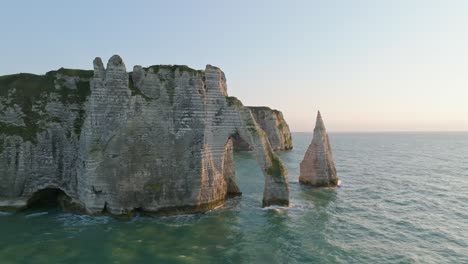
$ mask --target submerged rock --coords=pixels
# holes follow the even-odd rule
[[[259,127],[250,110],[234,97],[228,97],[225,74],[218,68],[207,64],[205,70],[194,70],[186,66],[170,66],[158,65],[147,67],[135,66],[133,72],[127,73],[125,63],[116,55],[109,60],[106,69],[99,57],[94,60],[94,71],[62,69],[42,75],[24,74],[0,76],[0,208],[19,208],[27,206],[33,196],[44,189],[58,189],[68,197],[59,199],[62,206],[70,205],[91,214],[103,213],[127,214],[133,211],[179,213],[205,211],[221,205],[228,196],[241,194],[235,180],[233,154],[233,140],[240,139],[252,148],[265,176],[263,206],[289,204],[287,173],[281,161],[272,150],[265,132]]]
[[[320,112],[318,112],[312,141],[308,148],[300,165],[300,173],[299,182],[305,184],[318,187],[333,187],[339,185],[339,179],[337,175],[332,152],[329,141],[329,138],[324,125]]]

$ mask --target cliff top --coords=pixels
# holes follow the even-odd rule
[[[275,113],[280,113],[280,111],[266,106],[249,106],[247,107],[253,111],[271,111]]]
[[[93,70],[77,69],[65,68],[61,67],[60,69],[54,70],[49,71],[44,74],[22,73],[11,74],[5,75],[0,76],[0,94],[9,83],[20,80],[20,82],[33,80],[31,78],[49,77],[53,77],[58,74],[65,75],[71,77],[78,77],[86,79],[93,77],[94,72]],[[186,65],[164,64],[160,64],[156,65],[152,65],[147,67],[141,67],[145,70],[153,69],[154,74],[163,69],[175,72],[178,68],[180,72],[184,71],[192,73],[204,73],[206,70],[197,70],[190,67]],[[208,64],[207,68],[209,67],[220,70],[219,68]],[[32,87],[29,84],[28,87]],[[18,88],[22,88],[20,85]]]
[[[0,76],[0,115],[11,112],[17,111],[21,112],[23,122],[15,124],[0,121],[0,129],[4,134],[21,136],[26,141],[35,142],[37,133],[45,129],[45,124],[52,122],[62,122],[58,117],[48,114],[45,108],[48,103],[61,103],[65,105],[72,105],[81,109],[87,97],[91,94],[90,81],[93,77],[103,78],[106,70],[101,58],[96,57],[93,62],[94,70],[62,68],[50,71],[42,75],[27,73],[22,73]],[[224,73],[220,68],[207,64],[204,70],[196,70],[184,65],[154,65],[147,67],[135,66],[134,70],[150,71],[160,75],[171,75],[172,79],[176,73],[181,74],[185,72],[197,76],[203,80],[217,78],[222,82],[224,81],[223,94],[227,96]],[[125,63],[120,56],[114,55],[108,60],[107,69],[122,70],[126,71]],[[127,72],[129,79],[129,88],[133,95],[140,95],[147,100],[151,99],[140,91],[135,85],[132,78],[133,72]],[[80,133],[84,118],[84,110],[77,110],[79,114],[74,123],[76,135]],[[243,106],[240,100],[234,97],[226,97],[229,105]],[[172,103],[174,87],[166,87],[171,89],[167,91]]]
[[[196,70],[187,66],[188,65],[154,65],[147,67],[143,67],[144,70],[148,70],[152,69],[154,73],[158,73],[161,69],[170,70],[168,71],[175,72],[178,68],[180,72],[184,71],[195,74],[199,73],[200,74],[204,73],[204,70]]]

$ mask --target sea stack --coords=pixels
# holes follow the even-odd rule
[[[339,185],[340,183],[339,179],[337,175],[332,152],[329,141],[329,138],[325,128],[323,120],[319,110],[317,117],[312,141],[308,148],[300,165],[300,174],[299,181],[300,183],[317,187],[334,187]]]

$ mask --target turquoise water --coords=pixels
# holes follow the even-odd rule
[[[235,158],[239,185],[244,195],[228,202],[225,207],[204,214],[149,218],[137,217],[129,221],[121,221],[108,217],[95,217],[65,214],[57,211],[41,212],[28,212],[12,215],[0,214],[0,263],[270,263],[468,263],[468,133],[430,133],[330,134],[336,165],[344,186],[337,189],[310,189],[297,184],[299,163],[313,135],[306,133],[293,133],[294,151],[279,153],[288,168],[292,203],[290,208],[260,209],[263,187],[263,178],[260,169],[249,153],[237,153]]]

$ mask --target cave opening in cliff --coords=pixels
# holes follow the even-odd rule
[[[57,188],[47,188],[36,191],[27,202],[27,208],[30,209],[62,209],[62,204],[65,199],[70,199],[61,189]]]

